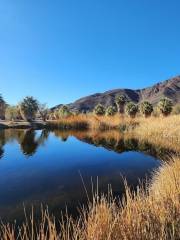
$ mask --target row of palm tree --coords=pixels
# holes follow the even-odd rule
[[[122,114],[126,113],[128,115],[133,118],[136,116],[139,111],[146,117],[147,117],[151,116],[154,110],[154,108],[152,104],[150,102],[146,101],[141,102],[139,105],[134,103],[130,101],[123,95],[118,95],[115,100],[115,104],[113,106],[109,106],[106,108],[101,104],[96,105],[93,111],[95,115],[103,116],[104,115],[108,116],[112,116],[116,114],[117,113]],[[163,116],[167,116],[172,112],[173,108],[173,104],[171,100],[167,98],[162,98],[157,105],[157,107],[160,112]]]

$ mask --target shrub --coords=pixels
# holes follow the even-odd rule
[[[28,96],[24,98],[22,102],[21,102],[19,106],[21,115],[24,120],[30,121],[34,120],[35,117],[38,110],[38,101],[31,96]]]
[[[49,111],[46,105],[47,104],[39,104],[38,108],[39,112],[40,115],[43,121],[46,121],[47,117],[49,113]]]
[[[129,102],[126,106],[126,112],[130,117],[134,118],[136,115],[138,111],[138,106],[132,102]]]
[[[94,111],[93,111],[95,115],[104,115],[105,113],[105,109],[103,105],[101,104],[99,104],[95,106]]]
[[[115,101],[116,103],[118,112],[122,114],[124,113],[125,105],[127,101],[126,97],[124,95],[120,95],[118,96],[117,96]]]
[[[145,101],[141,103],[140,108],[141,113],[146,117],[152,116],[151,115],[153,111],[153,105],[147,101]]]
[[[0,119],[5,119],[5,115],[6,103],[1,94],[0,95]]]
[[[16,120],[21,118],[20,113],[20,112],[17,106],[9,106],[6,108],[5,115],[5,119],[12,121]]]
[[[167,116],[171,113],[173,109],[173,105],[171,100],[167,98],[163,98],[159,101],[158,106],[158,108],[161,113],[165,116]]]
[[[117,112],[115,107],[111,106],[109,106],[106,110],[106,116],[114,116],[116,113]]]

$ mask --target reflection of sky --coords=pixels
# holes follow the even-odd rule
[[[126,167],[141,168],[146,167],[146,168],[150,167],[153,162],[153,157],[147,156],[145,158],[144,154],[139,153],[135,152],[127,152],[120,154],[107,150],[102,147],[98,147],[81,142],[77,140],[73,137],[69,137],[68,141],[64,142],[59,139],[55,137],[51,134],[48,139],[44,146],[40,146],[37,152],[32,156],[28,157],[24,156],[20,150],[20,146],[15,142],[6,144],[4,148],[5,154],[0,163],[0,168],[4,171],[0,174],[6,175],[8,170],[12,171],[13,174],[13,170],[21,169],[26,170],[35,169],[36,171],[43,170],[49,171],[54,168],[59,167],[63,169],[71,168],[75,166],[80,165],[92,166],[97,164],[102,163],[110,165],[113,158],[113,162],[118,160],[119,163],[122,168]],[[19,170],[15,174],[21,174]],[[146,158],[146,160],[143,159]]]
[[[61,139],[56,137],[51,133],[45,143],[45,144],[39,146],[34,155],[29,157],[25,156],[21,151],[20,146],[16,141],[8,142],[4,147],[5,153],[0,162],[0,207],[17,203],[22,202],[29,198],[34,199],[40,199],[52,195],[56,192],[56,195],[60,194],[60,190],[63,186],[65,192],[74,191],[80,181],[79,171],[86,180],[97,176],[104,179],[107,186],[109,179],[120,182],[120,174],[134,181],[145,176],[153,168],[159,165],[159,161],[152,157],[138,152],[125,152],[120,154],[107,150],[102,147],[97,147],[80,141],[73,137],[69,137],[66,142],[61,141]],[[37,132],[36,139],[40,136],[40,132]]]

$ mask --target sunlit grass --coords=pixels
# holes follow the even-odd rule
[[[71,116],[67,118],[63,118],[57,121],[50,121],[48,124],[52,127],[62,129],[95,130],[95,131],[114,130],[118,130],[121,132],[115,134],[122,134],[122,133],[134,135],[135,138],[140,138],[145,141],[145,139],[154,144],[161,145],[168,148],[172,149],[176,151],[180,151],[180,115],[172,115],[168,117],[148,117],[150,118],[138,117],[132,119],[126,116],[121,116],[117,114],[113,117],[103,116],[96,116],[92,114],[81,114],[76,116]]]

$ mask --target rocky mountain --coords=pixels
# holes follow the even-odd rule
[[[179,103],[180,103],[180,76],[178,76],[173,78],[156,84],[151,87],[146,87],[148,88],[134,90],[130,89],[118,89],[112,90],[102,93],[98,93],[82,98],[78,100],[73,103],[67,105],[71,110],[85,112],[90,111],[99,103],[103,104],[105,106],[113,105],[115,101],[116,96],[123,94],[124,95],[131,101],[136,102],[134,103],[139,103],[145,100],[149,101],[150,102],[155,106],[162,97],[166,97],[172,100],[174,104]],[[55,106],[53,109],[59,108],[62,104]]]

